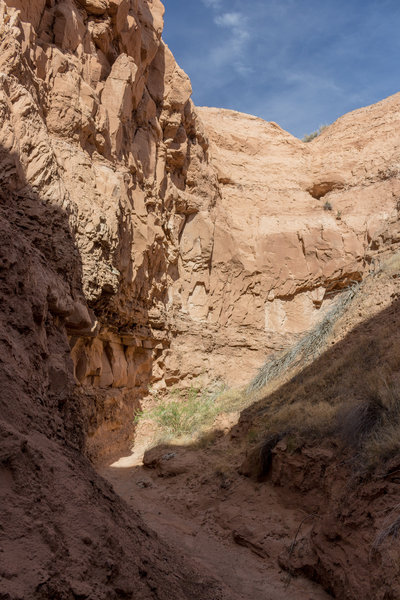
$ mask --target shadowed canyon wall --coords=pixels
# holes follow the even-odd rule
[[[156,215],[148,218],[145,204],[153,195],[149,185],[133,183],[132,167],[117,167],[117,154],[126,152],[111,116],[122,97],[133,103],[135,69],[129,57],[114,78],[124,95],[110,93],[109,115],[104,113],[103,137],[98,143],[95,123],[99,99],[85,79],[94,75],[83,48],[92,44],[86,25],[105,6],[105,2],[86,2],[89,13],[74,2],[21,3],[22,18],[32,18],[36,28],[21,22],[17,13],[0,2],[0,226],[3,239],[0,248],[0,597],[9,600],[65,600],[84,598],[96,600],[222,598],[222,591],[158,538],[95,471],[85,456],[85,438],[109,422],[109,429],[127,415],[150,368],[151,349],[161,342],[148,324],[149,305],[132,302],[132,321],[137,327],[128,328],[121,270],[128,269],[126,286],[136,287],[138,298],[163,298],[165,287],[161,264],[175,265]],[[160,44],[147,3],[143,3],[143,62],[154,60]],[[186,113],[179,113],[190,131],[192,120],[189,103]],[[133,206],[147,236],[140,238],[140,223],[133,228]],[[152,126],[140,133],[152,145]],[[88,447],[90,454],[98,452],[95,435]],[[134,380],[131,390],[122,387],[128,376]],[[127,13],[122,21],[140,27]],[[170,96],[171,106],[180,107],[179,98]],[[104,144],[104,160],[96,148],[96,143]],[[132,250],[131,236],[143,241]],[[168,78],[174,77],[174,63],[169,64]],[[129,330],[123,340],[119,330],[122,325]],[[154,4],[154,22],[162,7]],[[136,155],[138,170],[146,168]]]
[[[49,294],[57,312],[66,316],[78,393],[88,415],[88,431],[94,451],[99,451],[95,435],[98,431],[105,446],[107,434],[127,423],[127,438],[131,433],[133,409],[151,382],[162,386],[181,380],[181,365],[169,357],[170,338],[191,327],[184,319],[175,319],[175,313],[186,314],[198,287],[208,285],[213,236],[213,210],[218,192],[216,177],[207,157],[208,144],[190,99],[191,84],[161,40],[163,7],[159,1],[80,2],[65,1],[37,2],[35,6],[8,2],[21,10],[20,15],[2,3],[3,22],[1,56],[3,113],[0,140],[6,150],[17,157],[18,169],[8,165],[8,154],[2,165],[5,185],[18,193],[27,185],[50,204],[60,206],[67,214],[80,259],[81,298],[70,303],[66,289],[53,286]]]

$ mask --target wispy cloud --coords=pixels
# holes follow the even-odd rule
[[[223,12],[216,15],[213,22],[219,27],[227,30],[227,37],[219,44],[214,47],[211,53],[211,57],[215,65],[222,67],[231,66],[239,75],[243,76],[249,74],[252,70],[247,61],[247,43],[250,38],[250,33],[248,29],[248,19],[240,12]]]
[[[242,13],[237,12],[226,12],[215,17],[214,22],[221,27],[225,27],[229,28],[236,29],[240,28],[244,21]]]
[[[220,9],[222,6],[222,0],[202,0],[203,4],[207,7],[212,8],[216,10]]]
[[[166,32],[172,31],[167,40],[182,66],[191,76],[195,103],[225,107],[251,113],[277,122],[300,137],[325,122],[330,122],[340,115],[361,105],[369,104],[397,91],[398,84],[392,74],[397,72],[400,53],[400,38],[397,31],[400,14],[399,0],[329,0],[323,4],[320,0],[308,0],[304,3],[297,0],[209,0],[185,3],[180,0],[167,0]]]

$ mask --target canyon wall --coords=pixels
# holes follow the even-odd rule
[[[214,359],[219,374],[224,372],[246,383],[268,353],[288,345],[295,337],[311,328],[331,305],[340,290],[363,277],[365,273],[378,267],[380,254],[391,251],[400,241],[398,215],[400,194],[398,137],[400,130],[400,94],[372,106],[358,110],[339,119],[311,143],[304,143],[282,130],[279,126],[245,114],[213,108],[198,109],[210,140],[211,161],[217,170],[221,198],[216,207],[215,238],[211,269],[209,321],[217,324],[217,346]]]
[[[148,379],[153,350],[164,343],[160,305],[164,307],[167,282],[175,278],[176,256],[166,238],[179,235],[171,225],[184,219],[192,194],[185,195],[184,175],[186,152],[207,171],[202,139],[189,101],[190,85],[160,41],[163,9],[159,3],[41,1],[16,3],[22,14],[0,2],[0,290],[0,597],[9,600],[130,599],[223,598],[221,590],[190,565],[190,560],[165,545],[94,470],[84,453],[98,456],[107,445],[107,433],[119,426],[122,430],[122,446],[127,445],[122,424],[124,416],[131,424],[132,408]],[[175,184],[163,180],[167,210],[154,190],[161,180],[155,176],[154,161],[163,115],[170,126],[163,145],[165,157],[155,162],[165,175],[177,161],[182,166],[171,171]],[[203,185],[199,176],[196,212],[202,201],[213,203],[213,177],[205,173]],[[163,93],[163,82],[180,82]],[[104,441],[100,444],[95,433],[104,428]],[[164,97],[156,104],[147,90]],[[137,127],[130,127],[133,111],[137,114]]]
[[[1,0],[0,5],[0,148],[1,288],[0,359],[1,363],[0,538],[0,595],[9,598],[222,598],[224,594],[161,543],[93,470],[85,454],[96,460],[125,451],[133,440],[133,416],[149,386],[158,391],[174,385],[208,385],[218,379],[232,385],[248,381],[270,352],[282,347],[311,326],[334,300],[337,292],[377,265],[380,253],[389,252],[398,243],[400,95],[341,118],[308,146],[271,123],[229,111],[195,108],[190,100],[191,84],[162,40],[163,7],[158,0]]]
[[[37,0],[28,4],[17,0],[2,3],[3,27],[1,60],[3,109],[0,133],[3,154],[2,167],[4,188],[21,195],[28,189],[48,205],[60,207],[67,216],[77,260],[62,287],[49,285],[48,302],[54,313],[64,317],[74,365],[75,391],[84,410],[88,447],[94,457],[115,443],[115,430],[120,444],[129,444],[132,436],[132,416],[149,386],[155,391],[178,385],[209,385],[218,379],[231,386],[248,382],[269,352],[281,349],[316,322],[335,299],[335,294],[368,271],[375,254],[397,242],[398,155],[396,143],[399,117],[399,96],[343,117],[308,145],[272,124],[250,116],[219,109],[196,109],[190,100],[191,84],[162,40],[163,7],[158,0]]]
[[[23,196],[27,189],[47,205],[57,207],[66,214],[76,253],[76,265],[69,264],[65,285],[49,284],[47,299],[50,311],[64,318],[71,349],[78,400],[85,405],[86,427],[93,454],[98,452],[108,444],[108,438],[117,427],[125,444],[131,440],[133,411],[149,384],[167,385],[181,380],[181,365],[169,357],[170,338],[191,327],[184,319],[175,319],[175,313],[187,314],[199,287],[208,285],[213,238],[213,212],[218,192],[216,175],[207,158],[208,144],[190,98],[190,81],[175,62],[172,55],[161,39],[163,7],[159,1],[73,1],[22,3],[10,1],[2,5],[1,90],[3,106],[0,139],[3,150],[2,171],[4,188]],[[59,254],[66,251],[60,242]]]

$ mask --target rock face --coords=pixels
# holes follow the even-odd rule
[[[6,599],[210,598],[223,597],[218,588],[198,574],[158,539],[95,472],[83,452],[87,451],[100,454],[111,430],[132,419],[132,408],[149,378],[153,353],[161,352],[165,341],[164,323],[169,281],[176,280],[178,236],[188,210],[195,218],[207,220],[216,189],[205,155],[205,144],[189,99],[190,84],[160,40],[163,7],[157,2],[118,2],[88,1],[81,5],[68,0],[60,2],[20,2],[21,14],[0,2],[0,128],[1,228],[0,403],[0,597]],[[197,165],[198,183],[194,183],[188,157]],[[97,441],[104,429],[102,445]]]
[[[184,309],[202,281],[207,281],[213,238],[213,208],[218,193],[217,180],[207,156],[207,142],[190,98],[191,84],[161,40],[163,7],[160,2],[94,0],[23,3],[10,1],[8,5],[21,9],[19,14],[2,4],[3,23],[1,55],[1,94],[3,106],[0,139],[3,150],[2,171],[5,188],[22,195],[28,187],[43,201],[66,212],[77,252],[76,276],[81,291],[68,300],[67,289],[50,289],[54,310],[66,318],[79,400],[86,405],[88,444],[93,454],[99,454],[108,444],[109,433],[126,423],[126,435],[119,438],[126,445],[132,433],[132,412],[150,382],[165,386],[165,363],[175,322],[174,313]],[[180,369],[175,366],[171,381],[180,380]]]
[[[92,456],[100,456],[114,444],[128,445],[132,436],[132,417],[149,385],[157,389],[194,382],[204,386],[219,378],[229,384],[245,384],[263,362],[267,353],[281,348],[312,325],[331,304],[337,291],[363,276],[374,256],[397,241],[398,158],[395,139],[399,128],[399,96],[343,117],[309,145],[305,144],[276,126],[253,117],[219,109],[195,109],[190,99],[191,84],[161,39],[163,7],[158,0],[68,0],[25,2],[10,0],[2,4],[3,26],[1,62],[3,111],[0,132],[4,186],[20,194],[29,187],[38,197],[66,212],[78,257],[74,274],[79,288],[67,302],[65,287],[49,292],[56,310],[66,318],[79,403],[84,406],[87,446]]]
[[[222,375],[224,370],[233,378],[243,377],[243,382],[248,381],[257,363],[261,364],[268,351],[287,345],[292,335],[306,331],[319,319],[334,299],[335,293],[353,281],[361,279],[381,251],[388,250],[399,242],[398,200],[400,196],[399,155],[396,139],[400,128],[400,94],[373,106],[359,110],[341,118],[311,143],[305,144],[284,131],[279,126],[251,116],[225,110],[205,108],[198,109],[211,142],[210,155],[217,170],[222,199],[217,203],[210,289],[211,320],[218,325],[217,371]]]

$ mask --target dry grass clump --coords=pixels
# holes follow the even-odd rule
[[[377,535],[373,543],[372,548],[373,551],[378,549],[388,538],[398,538],[400,531],[400,517],[399,513],[400,509],[400,504],[397,504],[393,509],[385,520],[383,525],[381,529]]]
[[[333,429],[337,410],[335,406],[326,401],[313,402],[309,400],[300,399],[291,405],[283,406],[270,416],[269,425],[270,430],[276,432],[285,430],[289,433],[300,433],[309,440],[315,437],[320,437],[322,433],[331,431]]]
[[[253,397],[251,397],[242,390],[227,389],[221,384],[202,390],[200,388],[192,387],[185,389],[170,390],[167,396],[161,397],[155,397],[151,407],[137,414],[135,420],[137,424],[147,421],[155,425],[157,430],[153,442],[177,440],[182,439],[186,442],[194,442],[201,443],[214,438],[208,434],[217,418],[224,414],[240,411],[253,401]]]
[[[332,331],[335,324],[345,311],[356,295],[360,288],[360,284],[355,284],[342,292],[333,307],[315,327],[301,338],[298,342],[288,349],[269,358],[252,381],[248,388],[250,392],[263,388],[267,383],[300,365],[303,367],[312,362],[319,356],[324,349],[328,337]]]
[[[245,412],[245,419],[250,420],[253,439],[260,440],[274,434],[285,434],[295,448],[309,441],[322,441],[327,435],[339,438],[347,448],[351,448],[362,466],[371,469],[378,468],[400,452],[400,304],[391,282],[400,277],[400,252],[374,263],[376,268],[362,284],[356,284],[342,293],[333,307],[318,324],[292,347],[268,359],[248,388],[264,394],[262,399]],[[367,320],[359,322],[347,335],[334,345],[330,345],[334,328],[347,327],[354,320],[380,296],[380,288],[386,294],[391,293],[385,308]]]
[[[346,353],[328,366],[324,360],[325,371],[322,366],[319,374],[309,372],[295,377],[287,384],[268,398],[268,403],[257,410],[258,429],[265,435],[283,434],[292,439],[293,447],[299,447],[305,442],[320,441],[328,436],[339,437],[346,446],[352,449],[365,468],[374,469],[400,452],[400,388],[399,373],[391,371],[387,364],[368,370],[375,348],[369,352],[363,343],[352,355],[353,363]]]
[[[308,143],[319,136],[328,126],[328,124],[322,124],[318,129],[314,131],[309,134],[305,135],[302,139],[303,142]]]
[[[375,431],[372,432],[365,444],[365,451],[368,462],[368,466],[373,467],[378,465],[396,455],[400,450],[400,422],[398,421],[392,424],[385,424]]]
[[[400,453],[400,312],[397,301],[372,319],[358,325],[340,342],[321,353],[319,357],[301,370],[287,382],[246,411],[251,423],[253,437],[260,439],[273,434],[285,434],[295,448],[301,447],[302,443],[313,441],[319,442],[329,436],[339,438],[345,446],[352,449],[354,457],[358,459],[359,468],[373,470]],[[274,362],[272,372],[279,370],[280,365]],[[301,348],[309,348],[307,341]],[[267,363],[268,368],[271,374],[271,365]]]
[[[377,381],[373,390],[373,395],[369,402],[370,406],[373,397],[376,406],[375,411],[376,411],[375,422],[371,424],[369,431],[366,431],[361,441],[364,453],[367,463],[371,468],[379,465],[396,455],[400,450],[400,383],[398,379],[393,379],[390,381],[383,379]]]

